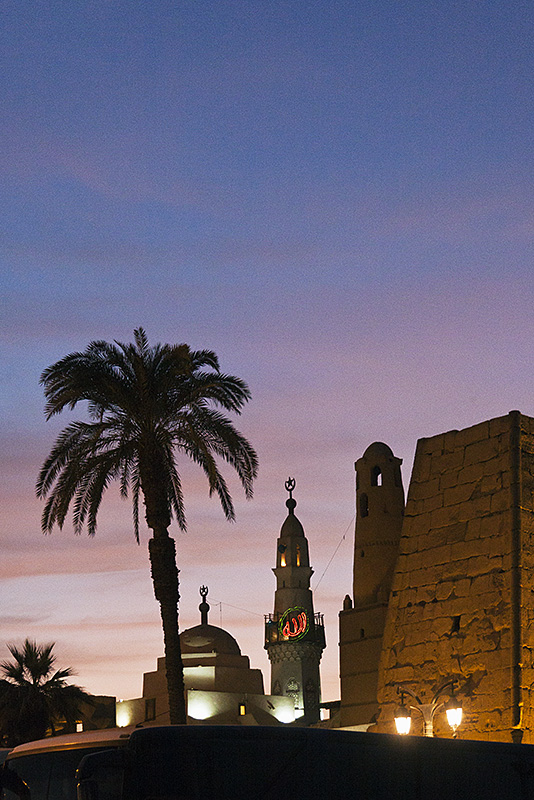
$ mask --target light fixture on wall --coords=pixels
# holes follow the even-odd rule
[[[453,738],[457,738],[457,730],[462,720],[463,711],[462,704],[454,694],[454,684],[453,687],[453,691],[449,700],[445,705],[445,709],[448,723],[453,731]]]
[[[406,735],[409,733],[411,726],[411,711],[404,703],[404,697],[405,693],[402,689],[400,692],[401,705],[396,709],[395,718],[394,716],[397,733],[401,735]]]
[[[430,703],[423,703],[413,691],[407,687],[398,687],[397,692],[400,696],[400,704],[397,708],[394,716],[397,733],[405,736],[409,733],[411,725],[411,710],[415,710],[421,714],[423,721],[423,735],[433,738],[433,722],[436,712],[444,707],[448,722],[453,731],[453,738],[457,737],[457,731],[462,719],[462,705],[454,693],[454,685],[457,680],[450,680],[443,683],[435,692]],[[449,686],[453,687],[448,702],[444,703],[439,699],[443,691]],[[409,695],[416,702],[407,706],[404,701],[405,695]]]

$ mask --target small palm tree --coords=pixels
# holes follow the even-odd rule
[[[219,409],[238,414],[251,396],[247,385],[237,377],[221,373],[216,353],[208,350],[193,351],[186,345],[158,344],[150,348],[144,329],[134,330],[134,343],[94,341],[82,352],[72,353],[45,370],[40,378],[47,400],[45,411],[48,419],[67,407],[73,409],[80,401],[87,401],[90,422],[73,422],[62,431],[41,470],[37,484],[37,495],[48,498],[42,517],[42,531],[49,533],[55,524],[62,528],[72,502],[75,532],[80,532],[86,523],[90,536],[95,534],[98,512],[104,491],[112,480],[119,480],[122,497],[132,493],[134,532],[139,543],[139,500],[143,497],[146,522],[152,533],[149,543],[149,554],[155,595],[160,605],[162,619],[171,724],[186,722],[182,663],[178,630],[178,574],[174,540],[169,537],[168,529],[174,516],[181,530],[186,530],[182,485],[175,458],[175,453],[181,453],[199,465],[207,476],[210,494],[217,493],[227,519],[234,520],[234,508],[228,487],[217,465],[218,458],[235,468],[248,499],[252,496],[253,481],[257,472],[257,456],[252,447]]]
[[[44,737],[49,729],[54,736],[60,723],[72,730],[80,714],[80,708],[83,703],[92,702],[91,696],[78,686],[66,683],[66,679],[74,675],[70,667],[52,672],[57,658],[52,652],[54,644],[38,645],[33,641],[26,639],[21,649],[14,645],[7,645],[14,660],[0,663],[0,672],[4,679],[0,681],[0,731],[5,742],[9,746]]]

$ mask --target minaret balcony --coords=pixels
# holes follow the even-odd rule
[[[296,608],[287,610],[284,614],[277,613],[265,615],[265,649],[274,644],[296,641],[316,644],[324,650],[326,644],[324,626],[324,617],[322,613],[317,613],[309,620],[305,615],[305,610]]]

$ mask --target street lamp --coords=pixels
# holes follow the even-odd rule
[[[401,705],[395,710],[395,722],[397,733],[404,735],[409,733],[411,722],[411,709],[418,711],[421,715],[423,720],[423,735],[433,738],[433,722],[436,711],[444,706],[449,724],[453,730],[453,738],[457,737],[457,729],[461,722],[462,716],[462,706],[460,701],[455,697],[453,689],[448,703],[444,704],[439,700],[440,695],[449,686],[454,687],[456,680],[450,680],[443,683],[434,694],[430,703],[423,703],[413,691],[406,687],[396,689],[401,698]],[[404,702],[404,694],[410,695],[415,701],[416,705],[406,706]]]
[[[406,735],[409,733],[411,725],[411,713],[408,707],[404,703],[404,696],[405,692],[401,690],[400,692],[401,698],[401,705],[396,709],[395,718],[394,716],[397,733],[401,735]]]
[[[448,723],[453,731],[453,738],[457,738],[457,729],[461,723],[463,711],[461,702],[454,696],[454,686],[453,691],[449,700],[445,705],[445,709]]]

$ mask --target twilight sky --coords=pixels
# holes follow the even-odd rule
[[[404,462],[403,480],[407,489],[416,439],[518,410],[534,415],[532,334],[534,227],[533,137],[534,7],[524,0],[35,0],[0,0],[0,191],[2,287],[2,450],[0,556],[0,660],[8,655],[4,644],[29,637],[56,642],[60,663],[73,665],[86,689],[125,698],[140,695],[142,675],[162,653],[162,636],[149,574],[146,527],[139,548],[133,538],[130,506],[112,490],[103,505],[96,537],[74,536],[70,525],[45,538],[40,532],[41,502],[34,497],[36,475],[67,415],[45,423],[39,376],[46,366],[95,339],[130,341],[135,326],[144,326],[150,339],[216,350],[224,370],[246,379],[254,396],[237,424],[259,452],[260,470],[253,502],[246,502],[230,472],[238,522],[229,525],[196,469],[183,467],[189,533],[175,533],[182,582],[181,627],[198,624],[199,584],[210,586],[211,622],[227,627],[269,682],[269,667],[263,646],[263,614],[272,611],[276,538],[286,513],[284,482],[290,474],[297,479],[297,513],[309,538],[316,610],[324,612],[328,644],[322,667],[324,700],[337,699],[337,614],[351,585],[355,493],[353,463],[373,440],[384,440]]]

